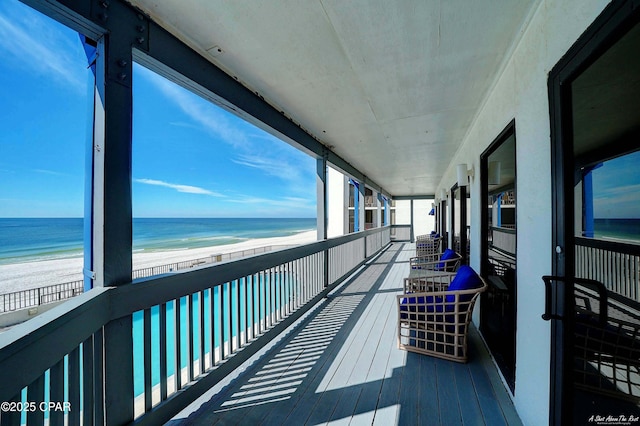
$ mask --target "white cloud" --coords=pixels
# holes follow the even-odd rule
[[[6,7],[0,10],[0,51],[4,50],[12,60],[22,68],[26,68],[35,73],[49,76],[78,91],[85,91],[86,79],[84,75],[86,71],[86,60],[81,56],[82,50],[79,38],[77,38],[75,46],[69,41],[69,37],[57,28],[55,23],[23,5],[17,5],[13,9]]]
[[[313,183],[313,177],[306,175],[314,172],[306,170],[311,163],[300,160],[304,158],[310,160],[307,155],[288,146],[284,142],[269,134],[259,131],[251,124],[239,118],[230,117],[226,111],[205,100],[200,98],[161,76],[139,65],[135,71],[156,86],[162,93],[174,102],[182,111],[213,136],[236,149],[237,158],[232,160],[237,164],[256,169],[287,182],[300,182],[304,177]],[[188,123],[174,122],[173,125],[188,126]]]
[[[251,168],[258,169],[269,175],[277,177],[283,180],[294,180],[299,178],[299,171],[295,164],[293,164],[285,159],[280,158],[268,157],[263,155],[249,154],[241,154],[235,159],[231,159],[234,163],[246,166]]]
[[[217,197],[225,197],[224,195],[219,193],[195,186],[179,184],[175,184],[166,182],[159,180],[149,179],[143,178],[141,179],[134,179],[134,181],[140,183],[149,185],[160,186],[170,188],[175,190],[179,192],[186,193],[207,195]]]
[[[247,145],[248,141],[246,135],[239,129],[230,123],[224,112],[218,108],[184,89],[176,84],[153,72],[141,66],[135,68],[135,72],[152,83],[166,96],[173,101],[185,113],[212,135],[218,137],[225,143],[235,147],[242,147]]]
[[[242,196],[228,201],[241,204],[252,204],[273,206],[297,209],[308,209],[313,204],[313,200],[293,197],[285,197],[278,199],[271,199],[260,197]]]
[[[31,171],[38,173],[51,175],[60,176],[70,176],[69,174],[61,172],[51,170],[41,169],[34,169]]]

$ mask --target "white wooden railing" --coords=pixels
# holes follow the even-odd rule
[[[640,303],[640,245],[578,237],[576,241],[575,262],[575,277],[595,280],[604,284],[606,289]]]

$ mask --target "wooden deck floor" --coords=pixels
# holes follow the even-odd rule
[[[481,425],[522,424],[477,333],[474,328],[469,363],[464,365],[399,350],[396,345],[397,315],[394,296],[401,292],[402,280],[408,273],[408,260],[414,251],[413,245],[395,243],[346,285],[325,301],[318,309],[287,336],[237,378],[184,419],[171,421],[171,425],[285,425],[349,424],[404,425],[452,424]]]

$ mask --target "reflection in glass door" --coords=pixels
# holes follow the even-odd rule
[[[481,331],[511,391],[515,394],[516,318],[516,297],[517,293],[516,270],[516,166],[515,125],[513,121],[481,156],[481,171],[482,199],[486,201],[482,213],[482,274],[489,284],[489,289],[481,297]]]

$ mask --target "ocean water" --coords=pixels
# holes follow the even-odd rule
[[[640,219],[594,219],[594,230],[595,238],[602,238],[620,240],[631,242],[640,242]]]
[[[133,251],[155,251],[204,247],[236,243],[250,239],[287,236],[317,228],[315,218],[268,218],[264,219],[252,218],[133,218]],[[0,264],[80,256],[83,254],[83,218],[0,218]]]

